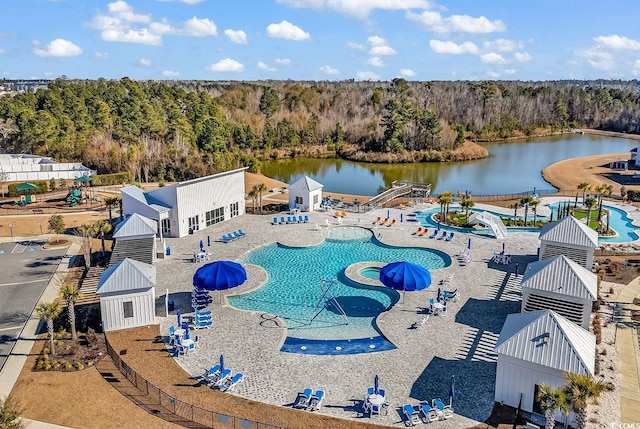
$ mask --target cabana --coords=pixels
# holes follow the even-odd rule
[[[547,384],[553,387],[565,386],[564,372],[593,376],[595,367],[595,336],[552,310],[540,310],[532,312],[511,314],[507,316],[495,348],[498,355],[496,373],[495,401],[514,407],[519,407],[524,411],[542,414],[540,406],[536,399],[540,384]],[[565,421],[575,426],[575,416],[572,412]],[[565,417],[562,413],[556,413],[556,420],[564,421]]]
[[[319,210],[322,202],[322,193],[323,185],[307,176],[305,176],[289,186],[289,206],[297,208],[302,211],[310,211]]]
[[[541,242],[539,260],[547,259],[559,255],[565,255],[565,256],[589,270],[593,267],[594,253],[598,246],[598,233],[573,216],[567,216],[557,221],[548,223],[541,228],[539,238]]]
[[[115,242],[109,264],[113,265],[128,257],[149,264],[155,262],[156,258],[156,240],[157,222],[139,214],[136,213],[126,216],[116,227],[113,234],[113,238]]]
[[[590,318],[593,302],[597,297],[597,275],[563,255],[558,255],[551,258],[528,264],[522,280],[522,312],[534,311],[544,309],[550,309],[563,316],[585,329],[589,329]]]
[[[150,325],[155,323],[155,298],[156,270],[155,266],[127,258],[117,264],[110,267],[103,272],[96,292],[100,297],[100,305],[103,330],[106,332],[116,330]]]

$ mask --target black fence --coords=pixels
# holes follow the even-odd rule
[[[155,405],[162,407],[180,418],[194,423],[200,426],[209,428],[258,429],[276,429],[282,427],[224,414],[202,408],[182,401],[170,395],[163,391],[158,387],[149,382],[130,367],[123,360],[106,339],[107,352],[114,364],[125,377],[142,393],[146,395],[148,401],[150,401]]]

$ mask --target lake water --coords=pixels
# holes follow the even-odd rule
[[[536,189],[552,189],[551,185],[542,178],[541,172],[547,166],[564,159],[611,153],[627,153],[638,145],[637,141],[618,138],[573,134],[567,135],[532,139],[514,142],[486,144],[490,157],[480,160],[451,163],[387,164],[358,163],[339,159],[319,159],[299,158],[264,162],[262,168],[264,174],[290,184],[306,174],[323,184],[325,192],[331,192],[372,196],[389,187],[394,180],[402,180],[432,184],[432,192],[437,194],[446,191],[459,192],[470,191],[475,195],[519,193]]]

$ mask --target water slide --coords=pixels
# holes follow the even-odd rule
[[[473,225],[480,224],[490,228],[497,239],[506,238],[507,230],[501,219],[497,216],[490,213],[486,211],[482,212],[476,212],[471,215],[469,220],[469,224]]]

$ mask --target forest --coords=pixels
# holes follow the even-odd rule
[[[139,182],[184,180],[243,166],[255,172],[260,171],[260,160],[304,156],[336,156],[354,160],[376,162],[418,162],[462,160],[488,156],[480,142],[566,132],[573,128],[593,128],[640,134],[640,84],[636,81],[557,81],[535,82],[507,81],[452,81],[418,82],[397,78],[390,82],[350,81],[264,81],[257,82],[187,81],[135,81],[130,79],[81,81],[61,78],[49,82],[48,88],[0,97],[0,150],[7,153],[29,153],[50,156],[59,161],[80,161],[104,174],[123,171],[130,172]]]

